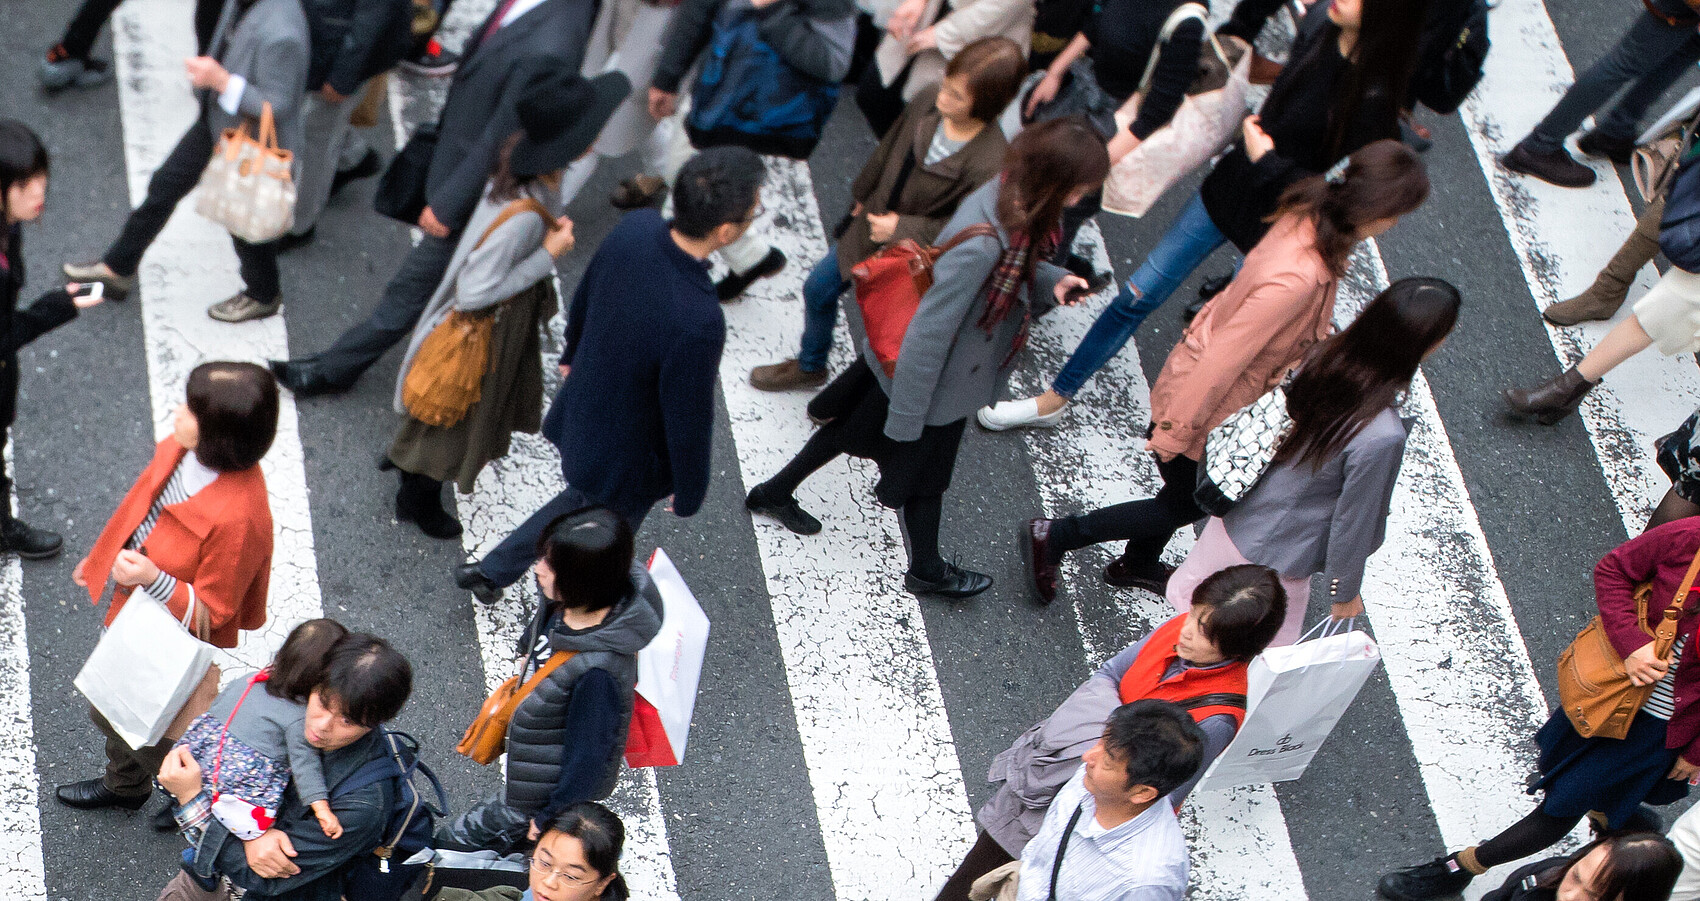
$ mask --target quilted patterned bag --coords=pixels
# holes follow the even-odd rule
[[[199,182],[196,212],[248,243],[260,244],[279,239],[292,228],[296,193],[292,175],[292,153],[279,147],[271,105],[266,102],[260,118],[258,138],[250,137],[246,121],[235,129],[225,130]]]
[[[1284,389],[1278,386],[1231,416],[1207,434],[1204,458],[1193,500],[1211,516],[1223,516],[1249,493],[1269,468],[1278,450],[1293,429]]]

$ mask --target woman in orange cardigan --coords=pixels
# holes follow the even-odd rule
[[[274,534],[265,481],[258,464],[276,436],[278,389],[271,372],[252,363],[213,362],[195,367],[187,381],[187,402],[176,409],[172,433],[158,444],[153,458],[116,510],[87,556],[74,568],[73,579],[97,604],[109,581],[114,585],[105,624],[109,625],[138,587],[186,622],[206,621],[205,641],[222,648],[235,647],[239,630],[260,628],[264,623]],[[55,792],[61,802],[78,809],[113,807],[137,810],[144,804],[171,741],[133,750],[92,707],[91,718],[104,735],[107,761],[105,776],[62,785]]]
[[[1337,282],[1345,274],[1351,253],[1361,241],[1382,234],[1426,200],[1430,185],[1423,165],[1414,152],[1393,140],[1380,140],[1358,150],[1326,174],[1298,182],[1285,191],[1268,234],[1251,250],[1231,284],[1204,308],[1169,355],[1151,391],[1152,421],[1147,448],[1156,458],[1163,486],[1156,496],[1058,520],[1030,519],[1018,536],[1039,598],[1047,603],[1054,597],[1056,570],[1063,553],[1091,544],[1126,539],[1126,551],[1102,573],[1111,586],[1141,588],[1162,596],[1173,568],[1161,563],[1159,557],[1175,531],[1204,517],[1193,498],[1207,434],[1229,416],[1273,388],[1300,362],[1311,347],[1331,333]]]

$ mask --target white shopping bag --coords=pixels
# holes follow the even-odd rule
[[[647,568],[663,599],[662,630],[638,655],[637,695],[626,751],[627,765],[635,767],[678,765],[684,757],[709,631],[709,621],[693,594],[663,550],[656,549]]]
[[[1364,632],[1352,629],[1285,647],[1270,648],[1251,662],[1248,675],[1248,717],[1235,737],[1202,778],[1197,788],[1208,790],[1298,779],[1381,660],[1375,642]]]
[[[193,636],[159,601],[139,590],[129,597],[75,678],[73,683],[131,747],[139,749],[159,742],[176,715],[205,676],[213,661],[215,648]]]

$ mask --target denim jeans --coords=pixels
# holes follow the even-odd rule
[[[804,326],[798,358],[799,368],[806,372],[818,372],[824,370],[827,364],[837,320],[840,296],[851,284],[841,276],[836,245],[832,245],[806,278],[802,290],[804,302]]]
[[[1120,351],[1149,314],[1163,304],[1173,292],[1209,255],[1226,242],[1226,238],[1211,219],[1199,194],[1194,196],[1141,266],[1128,280],[1123,289],[1100,315],[1053,382],[1053,390],[1064,398],[1072,398],[1088,379]]]
[[[1612,50],[1579,75],[1573,85],[1526,139],[1530,150],[1548,153],[1562,148],[1564,140],[1581,126],[1583,120],[1602,106],[1627,83],[1633,83],[1597,128],[1606,137],[1631,140],[1637,136],[1638,124],[1652,104],[1700,59],[1700,35],[1693,24],[1671,25],[1643,9]],[[1666,3],[1678,15],[1687,11],[1680,2]]]
[[[529,570],[538,557],[538,546],[545,530],[559,517],[596,504],[591,498],[569,483],[542,507],[523,522],[479,562],[479,572],[502,589],[519,581]],[[616,510],[625,519],[634,534],[639,531],[649,508]]]

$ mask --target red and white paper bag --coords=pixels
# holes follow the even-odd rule
[[[626,750],[626,762],[631,768],[678,765],[684,757],[709,631],[709,621],[702,608],[665,552],[657,547],[648,564],[648,570],[663,600],[662,626],[654,640],[637,654],[638,676],[633,717]]]

